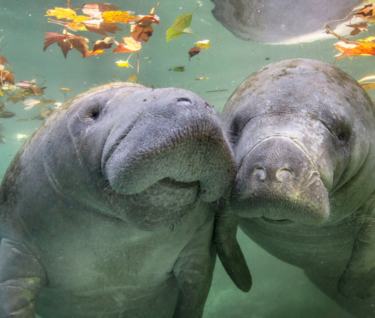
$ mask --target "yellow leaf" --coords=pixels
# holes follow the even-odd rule
[[[82,31],[88,31],[85,25],[81,22],[77,22],[73,21],[74,22],[69,22],[67,25],[68,28],[75,31],[79,30]]]
[[[74,19],[76,16],[76,12],[70,9],[55,7],[55,10],[48,10],[46,16],[54,16],[58,19],[70,19],[74,20]]]
[[[131,15],[130,12],[126,11],[105,11],[107,12],[103,12],[102,15],[101,15],[104,20],[108,22],[123,23],[128,24],[135,21],[139,20],[139,18]]]
[[[357,81],[360,82],[366,81],[373,80],[375,79],[375,74],[368,74],[363,76]]]
[[[360,83],[360,84],[364,90],[365,89],[367,91],[374,90],[375,88],[375,83],[371,82],[369,83]]]
[[[210,47],[210,43],[208,42],[211,40],[204,40],[196,42],[195,41],[196,46],[201,48],[205,48],[206,50]]]
[[[73,21],[76,22],[83,22],[91,19],[86,16],[79,15],[81,16],[76,16]]]
[[[74,92],[70,89],[66,88],[60,88],[60,91],[65,91]]]
[[[120,67],[125,67],[129,68],[130,65],[129,65],[128,61],[118,60],[120,61],[116,61],[117,65]]]
[[[210,78],[208,77],[199,77],[194,80],[207,80]]]

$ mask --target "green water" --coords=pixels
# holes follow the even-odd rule
[[[154,26],[154,33],[147,43],[143,43],[139,53],[140,71],[136,73],[136,54],[129,59],[135,69],[118,67],[115,62],[119,60],[126,60],[129,54],[107,54],[82,58],[78,51],[72,50],[65,59],[57,44],[53,44],[43,53],[44,32],[61,32],[63,27],[48,23],[45,10],[66,6],[66,0],[1,0],[0,5],[0,21],[1,53],[11,65],[15,81],[29,81],[35,78],[40,85],[45,80],[45,95],[36,98],[64,102],[64,96],[59,88],[70,88],[74,93],[66,93],[68,99],[92,87],[114,81],[124,81],[134,73],[146,86],[184,88],[200,95],[221,111],[230,95],[245,78],[267,64],[289,58],[308,58],[333,63],[337,52],[333,46],[337,40],[333,36],[309,43],[276,45],[264,44],[238,39],[212,16],[213,3],[208,0],[161,0],[156,12],[161,22]],[[353,317],[344,311],[309,282],[301,270],[276,259],[255,245],[244,234],[238,233],[239,241],[243,249],[253,276],[253,289],[247,294],[238,291],[226,275],[220,263],[216,266],[213,283],[206,305],[204,317],[297,318],[301,317],[348,318]],[[31,118],[39,115],[40,105],[28,111],[23,109],[22,101],[16,104],[6,101],[6,97],[0,97],[6,104],[6,109],[17,114],[9,119],[0,118],[5,143],[0,144],[0,178],[25,140],[17,138],[17,134],[30,135],[42,124],[41,120]],[[355,58],[352,62],[348,59],[340,60],[336,65],[357,79],[366,74],[374,73],[374,56]],[[192,31],[200,37],[186,34],[167,43],[165,37],[166,31],[180,14],[193,13],[198,3],[200,8],[194,13],[191,25]],[[148,0],[126,1],[112,0],[112,4],[145,16],[157,2]],[[210,39],[212,47],[189,59],[188,50],[193,47],[195,41]],[[129,36],[129,26],[125,25],[114,35],[119,42],[122,36]],[[77,35],[84,36],[93,41],[104,38],[100,35],[88,32],[77,32]],[[72,7],[81,7],[85,2],[72,0]],[[168,71],[179,66],[185,66],[185,72]],[[209,80],[195,80],[200,77],[209,77]]]

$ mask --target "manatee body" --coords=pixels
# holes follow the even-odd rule
[[[221,119],[213,107],[191,92],[173,88],[153,90],[136,84],[113,83],[93,89],[70,100],[48,119],[20,150],[8,169],[1,184],[0,203],[0,317],[35,317],[35,312],[45,318],[80,317],[200,317],[209,290],[216,255],[213,234],[216,202],[229,187],[236,174],[234,158],[222,129]],[[217,217],[216,236],[220,242],[220,231],[233,237],[236,224],[226,227],[226,221]],[[244,290],[250,288],[249,281],[237,283]],[[228,268],[232,276],[237,270]]]
[[[238,170],[237,176],[225,208],[235,213],[239,218],[239,227],[254,241],[279,259],[302,268],[311,281],[343,307],[359,318],[375,317],[375,149],[375,106],[368,95],[355,80],[338,68],[322,62],[304,59],[293,59],[270,64],[252,75],[241,84],[229,99],[222,114],[225,129],[229,132]]]
[[[355,9],[363,7],[369,1],[361,0],[314,0],[310,1],[300,0],[285,0],[281,1],[277,0],[211,0],[216,6],[212,11],[213,15],[220,23],[237,37],[244,40],[249,40],[264,43],[292,43],[309,42],[324,38],[330,37],[324,31],[327,24],[341,34],[348,31],[346,26],[354,16]]]

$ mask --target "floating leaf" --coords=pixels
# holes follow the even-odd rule
[[[346,39],[338,35],[331,29],[327,25],[327,33],[335,35],[340,41],[335,43],[334,45],[337,50],[341,52],[335,56],[339,56],[334,63],[339,60],[346,57],[350,58],[354,56],[366,56],[375,55],[375,37],[370,37],[362,39],[355,41]]]
[[[114,38],[112,37],[105,37],[105,38],[101,40],[97,40],[94,44],[93,50],[92,51],[94,52],[98,50],[102,50],[111,48],[113,44],[114,43],[108,43]]]
[[[210,40],[204,40],[200,41],[193,43],[196,44],[197,47],[201,48],[205,48],[207,50],[210,46]]]
[[[138,16],[140,19],[135,24],[131,26],[131,35],[134,40],[141,42],[146,42],[148,41],[150,36],[152,36],[153,32],[153,28],[152,23],[158,24],[160,20],[160,18],[156,15],[154,15],[155,10],[159,4],[159,2],[151,11],[149,15],[145,16],[139,15]]]
[[[375,80],[375,74],[367,74],[369,75],[365,75],[360,78],[361,79],[357,81],[359,82],[367,81],[371,80]]]
[[[194,80],[207,80],[210,78],[208,77],[199,77]]]
[[[370,91],[375,89],[375,83],[373,82],[365,83],[361,82],[359,83],[362,87],[362,88],[366,90],[366,91]]]
[[[117,31],[121,31],[123,29],[117,28],[116,23],[104,21],[102,20],[88,20],[83,22],[86,27],[88,31],[90,31],[94,33],[100,34],[104,36],[107,36],[106,32],[113,33]]]
[[[130,75],[126,81],[126,82],[137,83],[139,82],[138,77],[136,75],[132,74],[133,75]]]
[[[174,67],[168,70],[171,71],[172,70],[176,72],[184,72],[185,71],[185,67],[184,66],[180,66],[178,67]]]
[[[69,19],[74,20],[74,19],[76,16],[76,12],[70,9],[55,7],[55,10],[49,10],[45,13],[48,13],[44,16],[54,16],[58,19]]]
[[[124,61],[122,60],[118,60],[120,61],[116,61],[117,65],[120,67],[125,67],[129,68],[129,66],[133,68],[129,63],[128,60]]]
[[[375,20],[375,15],[374,17],[375,10],[374,12],[375,6],[371,4],[368,5],[365,5],[363,9],[359,10],[355,15],[357,17],[359,17],[365,20],[371,21]]]
[[[107,54],[109,53],[102,51],[104,50],[97,50],[95,51],[89,51],[85,52],[85,57],[92,56],[94,56],[103,54]]]
[[[72,92],[74,91],[68,88],[60,88],[60,91],[68,92]]]
[[[142,48],[141,43],[135,40],[131,37],[123,37],[124,43],[120,43],[116,41],[114,41],[116,45],[118,45],[119,46],[112,51],[112,52],[117,53],[126,53],[128,52],[133,53],[137,52]]]
[[[25,100],[24,100],[23,104],[25,105],[24,109],[27,110],[29,110],[38,105],[42,103],[41,101],[35,99],[29,98]]]
[[[196,46],[192,48],[191,48],[188,53],[189,55],[189,61],[190,59],[190,58],[200,53],[201,49],[200,47]]]
[[[75,36],[66,32],[64,33],[66,34],[61,34],[50,32],[46,32],[44,46],[43,50],[45,51],[50,45],[56,42],[58,43],[58,44],[61,48],[65,58],[66,58],[68,51],[74,48],[80,52],[81,52],[83,58],[84,56],[85,58],[85,52],[88,51],[88,46],[86,43],[90,41],[86,38],[78,36]]]
[[[10,95],[7,99],[7,101],[11,101],[15,104],[19,102],[20,101],[24,101],[25,97],[24,99],[24,96],[17,95],[13,94],[14,95]]]
[[[11,112],[1,112],[0,114],[0,118],[10,118],[15,116],[15,113]]]
[[[3,65],[5,64],[9,66],[10,67],[11,67],[7,60],[6,61],[5,57],[0,55],[0,64],[4,64]]]
[[[13,72],[10,72],[6,70],[2,70],[4,71],[0,71],[0,84],[2,85],[6,82],[13,84],[14,84]]]
[[[130,15],[134,12],[122,11],[105,11],[107,12],[103,12],[101,16],[104,21],[118,23],[128,24],[132,22],[140,20],[138,19],[140,18]]]
[[[94,16],[99,14],[103,12],[110,11],[114,11],[120,9],[120,7],[117,7],[107,3],[86,3],[88,4],[84,4],[82,8],[83,13],[89,16]]]
[[[355,29],[349,34],[352,36],[354,36],[360,33],[360,32],[364,32],[369,31],[367,28],[367,23],[363,22],[365,23],[354,24],[350,24],[346,26],[350,27]]]
[[[53,110],[48,107],[45,105],[43,105],[40,111],[40,116],[44,119],[45,119],[52,114]],[[53,102],[55,102],[54,100]]]
[[[195,12],[199,7],[199,4],[197,8],[193,13],[189,14],[183,14],[178,17],[177,18],[173,24],[166,32],[166,43],[167,43],[172,40],[181,36],[181,35],[185,33],[189,34],[193,34],[189,28],[192,20],[193,15]]]
[[[75,31],[79,30],[80,31],[88,31],[88,30],[85,25],[84,23],[80,22],[76,22],[72,21],[74,22],[70,22],[65,26],[71,30]]]

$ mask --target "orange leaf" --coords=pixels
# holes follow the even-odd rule
[[[131,37],[123,37],[124,43],[120,43],[116,41],[114,41],[116,45],[118,45],[119,46],[112,51],[112,52],[117,53],[125,53],[129,52],[131,53],[138,52],[142,47],[141,48],[141,43],[135,40]]]
[[[90,56],[103,54],[107,54],[107,52],[105,52],[102,50],[100,49],[98,49],[94,51],[89,51],[85,53],[85,57]]]
[[[116,7],[110,4],[106,3],[86,3],[88,4],[84,4],[82,8],[83,13],[89,16],[94,16],[103,12],[110,11],[114,11],[120,9],[120,7]]]
[[[365,89],[366,91],[370,91],[375,89],[375,83],[373,82],[369,82],[371,83],[360,83],[360,84],[364,90]]]
[[[103,19],[107,22],[121,23],[128,24],[135,21],[139,20],[139,18],[131,15],[128,11],[107,11],[102,13],[102,19]]]

